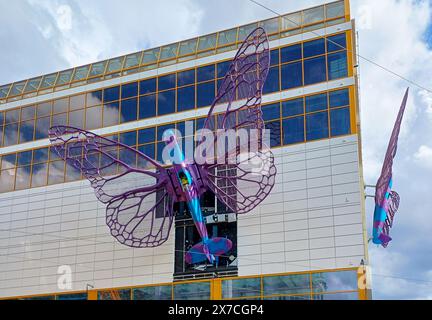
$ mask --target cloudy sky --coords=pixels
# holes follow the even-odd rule
[[[0,0],[0,84],[7,83],[156,46],[273,16],[273,14],[247,0],[157,0],[22,0],[16,1]],[[373,269],[373,293],[375,299],[432,299],[432,216],[432,202],[430,182],[432,171],[432,92],[410,85],[411,92],[400,138],[398,154],[394,169],[394,189],[400,193],[402,200],[392,234],[393,240],[387,249],[370,246],[370,264]],[[427,88],[432,90],[432,37],[431,16],[432,2],[424,0],[351,0],[352,14],[356,20],[359,36],[360,54]],[[379,174],[386,146],[399,105],[408,83],[364,60],[360,60],[361,104],[364,173],[366,184],[374,184]],[[323,3],[319,0],[286,1],[260,0],[265,5],[280,13],[284,13]],[[373,213],[373,200],[369,197],[367,204],[368,227]]]

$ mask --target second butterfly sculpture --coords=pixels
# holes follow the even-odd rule
[[[211,190],[221,202],[237,214],[243,214],[252,210],[266,198],[272,189],[275,181],[276,170],[273,154],[263,140],[264,123],[261,110],[262,89],[268,73],[270,61],[268,38],[263,28],[256,28],[242,43],[218,89],[218,93],[210,108],[204,128],[217,133],[215,139],[226,130],[236,131],[240,128],[260,132],[256,136],[257,150],[242,154],[238,145],[216,156],[218,161],[211,161],[199,164],[193,159],[187,159],[182,152],[174,132],[170,131],[165,132],[163,138],[166,143],[174,146],[174,161],[169,165],[164,165],[145,154],[120,142],[100,136],[88,131],[68,126],[57,126],[49,129],[49,135],[52,146],[57,154],[89,180],[99,201],[106,204],[106,222],[112,234],[120,243],[132,247],[156,247],[167,241],[174,218],[174,203],[179,202],[186,202],[202,241],[192,247],[185,255],[185,261],[191,264],[206,261],[213,263],[216,257],[227,253],[233,247],[230,239],[219,237],[209,238],[200,205],[200,198],[207,190]],[[256,167],[257,162],[261,164],[261,171],[257,172]],[[136,163],[146,163],[142,167]],[[230,159],[229,163],[221,161]]]

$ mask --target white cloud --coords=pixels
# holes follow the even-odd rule
[[[414,155],[414,157],[419,164],[419,165],[424,167],[431,168],[432,170],[432,148],[428,147],[429,146],[422,145]]]

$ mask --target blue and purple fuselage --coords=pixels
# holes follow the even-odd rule
[[[164,141],[170,146],[170,157],[172,162],[174,175],[173,179],[177,179],[177,184],[181,185],[180,196],[186,203],[202,241],[192,247],[185,255],[185,261],[190,264],[196,264],[207,260],[213,264],[217,257],[227,253],[232,247],[232,243],[228,238],[218,237],[209,238],[200,203],[200,197],[202,190],[198,182],[196,168],[195,164],[188,164],[183,153],[180,148],[175,133],[171,130],[166,130],[163,136]]]

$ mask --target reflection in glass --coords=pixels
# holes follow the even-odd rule
[[[176,112],[175,111],[175,90],[170,90],[168,91],[160,92],[158,95],[158,115],[162,115],[172,113]]]
[[[66,125],[67,125],[67,113],[62,113],[64,114],[57,114],[53,115],[52,119],[51,126]]]
[[[171,300],[172,296],[172,287],[169,285],[165,286],[153,286],[149,287],[137,288],[133,289],[133,300]]]
[[[327,60],[328,67],[329,79],[330,80],[346,77],[348,75],[346,51],[342,51],[344,52],[339,52],[331,54],[328,55]]]
[[[330,111],[331,136],[337,136],[349,134],[351,130],[350,125],[350,112],[349,108],[343,108],[339,109],[335,109]]]
[[[326,81],[326,67],[325,56],[320,56],[320,57],[309,59],[304,61],[304,84],[307,85]]]
[[[117,125],[119,122],[119,105],[118,101],[113,103],[105,104],[103,107],[103,125],[104,127],[113,125]]]
[[[304,19],[303,23],[306,24],[310,24],[325,20],[324,19],[324,6],[321,6],[317,7],[308,9],[303,12],[303,19]]]
[[[222,283],[222,298],[233,298],[240,297],[257,296],[261,296],[261,278],[245,278],[247,279],[223,280]]]
[[[263,294],[267,296],[269,295],[290,294],[294,294],[307,293],[311,291],[310,284],[310,278],[309,274],[296,274],[298,275],[275,276],[263,277]]]
[[[195,87],[193,86],[189,86],[187,87],[179,88],[177,92],[178,92],[177,103],[177,111],[179,112],[192,109],[195,107]]]
[[[201,282],[199,283],[194,283],[180,284],[174,285],[174,300],[210,300],[210,282]]]
[[[77,180],[81,179],[81,173],[79,170],[72,166],[68,164],[66,164],[66,171],[65,178],[65,182],[77,181]]]
[[[80,110],[74,111],[69,113],[69,126],[77,127],[78,128],[82,128],[84,123],[84,110],[82,109]]]
[[[324,94],[320,94],[306,97],[305,102],[306,108],[306,112],[310,112],[319,111],[327,109],[327,95],[325,92]]]
[[[34,137],[34,125],[35,121],[33,120],[30,120],[26,121],[20,122],[20,136],[19,143],[30,142],[28,141],[33,141]]]
[[[202,83],[197,85],[197,107],[203,107],[211,105],[215,97],[215,85],[214,80],[210,82]]]
[[[102,127],[102,106],[98,106],[94,107],[88,108],[86,110],[85,122],[86,122],[85,128],[88,129],[94,129]]]
[[[34,164],[32,167],[32,174],[31,187],[34,187],[45,186],[47,181],[47,172],[48,164],[46,163],[41,163],[39,164]]]
[[[121,102],[121,117],[120,122],[128,122],[137,120],[137,98],[131,98],[133,99],[123,100]]]
[[[48,138],[48,129],[50,126],[50,117],[43,117],[45,118],[40,118],[36,119],[35,138],[35,140],[44,139],[44,138]]]
[[[16,173],[15,189],[18,190],[20,190],[25,189],[30,187],[30,171],[31,167],[29,166],[24,166],[26,167],[21,167],[17,168]]]
[[[85,107],[86,97],[85,93],[81,95],[77,95],[70,97],[70,110],[74,110],[81,109]]]
[[[69,99],[67,98],[63,98],[65,99],[58,99],[53,101],[53,113],[64,113],[68,111]]]
[[[20,119],[21,121],[33,119],[35,118],[35,106],[30,106],[28,107],[23,107],[21,110],[21,117]],[[1,121],[0,123],[1,125]]]
[[[15,123],[11,124],[5,125],[4,130],[4,139],[3,144],[4,146],[8,146],[13,145],[18,143],[18,123]]]
[[[329,272],[312,274],[312,280],[313,292],[322,292],[343,291],[358,290],[358,285],[357,270],[348,270],[346,271]]]
[[[98,300],[131,300],[131,289],[114,289],[110,290],[98,291]]]
[[[59,161],[49,162],[49,169],[48,184],[50,185],[64,182],[64,161]]]
[[[359,300],[359,293],[356,291],[354,292],[337,293],[331,294],[319,294],[313,295],[313,300]]]
[[[14,187],[15,175],[15,169],[10,169],[8,170],[1,170],[0,173],[0,192],[5,192],[12,191]]]

